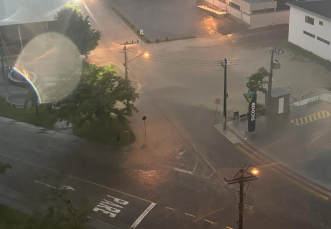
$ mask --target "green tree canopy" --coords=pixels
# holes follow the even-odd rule
[[[10,164],[6,163],[4,163],[0,161],[0,174],[3,175],[4,175],[7,169],[11,169],[12,167]]]
[[[99,123],[105,125],[109,124],[111,121],[111,113],[114,113],[120,116],[132,116],[133,111],[137,111],[134,103],[139,96],[135,91],[135,89],[130,85],[130,81],[118,76],[118,72],[114,67],[110,65],[99,67],[95,65],[84,63],[82,78],[78,85],[71,95],[55,104],[57,116],[62,120],[65,120],[69,123],[75,124],[79,127],[86,123],[91,124]]]
[[[82,11],[76,6],[69,3],[67,6],[58,11],[54,18],[57,21],[61,21],[61,24],[66,25],[64,35],[68,37],[77,47],[79,51],[82,55],[87,55],[96,48],[101,37],[101,33],[91,28],[89,21],[89,16],[83,17]]]
[[[263,93],[265,93],[268,91],[263,87],[269,82],[265,79],[269,74],[269,72],[263,67],[261,68],[259,68],[257,73],[252,74],[250,77],[247,77],[248,81],[246,84],[246,85],[249,90],[249,91],[257,93],[255,92],[259,91]]]
[[[31,218],[27,222],[25,229],[83,229],[88,221],[88,205],[86,199],[81,199],[79,204],[75,206],[72,204],[71,200],[67,197],[66,190],[59,188],[55,189],[50,189],[51,193],[47,194],[43,197],[43,201],[49,204],[46,212],[41,210],[37,210]]]

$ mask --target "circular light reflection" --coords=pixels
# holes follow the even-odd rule
[[[35,92],[40,103],[49,103],[58,101],[69,95],[76,87],[80,79],[82,71],[82,58],[76,46],[67,38],[62,35],[55,33],[46,33],[38,36],[31,41],[25,46],[16,63],[14,69],[22,75],[31,86],[31,89]],[[37,80],[33,83],[31,82],[29,74],[25,74],[28,72],[32,72],[37,76]]]

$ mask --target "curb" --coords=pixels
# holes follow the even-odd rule
[[[331,200],[331,190],[297,173],[285,166],[281,163],[274,165],[274,167],[288,177],[294,180],[300,184],[310,189],[323,196],[329,200]],[[227,127],[230,131],[233,134],[243,143],[236,143],[233,145],[238,145],[242,147],[244,149],[252,156],[260,160],[265,163],[269,164],[274,163],[278,163],[278,161],[276,161],[269,156],[257,149],[246,141],[231,128]]]
[[[188,36],[176,38],[170,38],[166,37],[163,41],[163,39],[155,39],[155,41],[153,41],[149,39],[144,35],[140,34],[140,29],[139,29],[128,19],[115,7],[109,4],[106,4],[109,9],[125,24],[141,39],[144,43],[149,44],[155,44],[163,42],[177,41],[181,40],[194,39],[197,37],[195,36]]]

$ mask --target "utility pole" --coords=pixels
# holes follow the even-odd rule
[[[223,109],[223,113],[224,119],[223,130],[226,130],[227,128],[227,122],[226,124],[227,118],[227,96],[228,98],[227,89],[227,57],[226,59],[225,57],[224,62],[221,63],[221,65],[224,69],[224,92]]]
[[[240,186],[239,193],[239,205],[238,203],[239,210],[239,220],[237,223],[239,229],[243,229],[243,217],[244,205],[244,201],[247,191],[248,191],[249,183],[248,184],[245,192],[244,189],[245,182],[249,182],[258,179],[256,176],[259,172],[256,168],[253,168],[250,172],[246,171],[252,167],[251,165],[246,168],[246,163],[240,170],[233,178],[232,180],[228,180],[225,178],[224,178],[227,183],[230,184],[237,184],[237,182]],[[248,176],[245,176],[245,174],[248,174]]]
[[[271,51],[271,56],[270,69],[268,83],[267,103],[267,116],[270,116],[271,105],[271,101],[272,85],[273,72],[274,66],[274,55],[277,54],[283,54],[283,51],[279,49],[275,48],[272,48]]]
[[[271,53],[270,71],[269,73],[268,86],[267,103],[267,116],[270,116],[270,104],[271,98],[272,84],[273,68],[274,57],[274,53],[276,48],[272,48]]]
[[[133,42],[129,43],[126,41],[127,42],[121,45],[125,46],[123,47],[123,51],[122,51],[124,54],[124,64],[123,64],[125,68],[125,81],[126,91],[129,87],[128,72],[128,67],[127,52],[128,48],[127,50],[127,45],[131,45],[139,43],[139,40],[136,41],[138,42]],[[129,107],[129,99],[126,99],[127,107]]]
[[[0,32],[0,40],[1,38],[0,44],[1,60],[1,65],[3,78],[5,76],[4,67],[4,56],[5,54],[3,41],[2,36],[1,30]]]
[[[125,74],[125,78],[127,81],[128,77],[128,72],[127,63],[128,65],[127,60],[127,49],[125,44],[123,48],[124,56],[124,60]]]
[[[135,42],[133,41],[130,43],[126,41],[127,42],[121,45],[125,46],[123,47],[123,51],[122,51],[124,54],[124,64],[123,64],[125,68],[125,79],[128,80],[128,67],[127,52],[128,49],[127,48],[128,45],[132,45],[140,43],[139,42],[139,40],[138,40]]]

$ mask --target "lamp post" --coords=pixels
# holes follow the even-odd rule
[[[228,180],[224,178],[227,183],[230,184],[237,184],[237,182],[240,186],[239,193],[239,220],[237,223],[239,229],[243,229],[243,217],[244,205],[244,201],[246,194],[248,190],[248,186],[244,192],[244,186],[245,182],[248,182],[259,179],[255,176],[259,174],[259,170],[256,168],[250,165],[246,168],[246,163],[233,178],[232,180]]]

